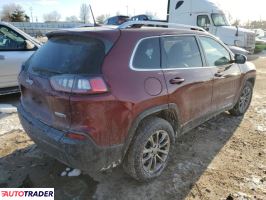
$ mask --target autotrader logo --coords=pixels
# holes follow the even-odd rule
[[[54,200],[54,188],[0,188],[0,194],[1,200],[37,200],[35,199],[42,200]]]

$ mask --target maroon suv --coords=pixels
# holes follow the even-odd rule
[[[81,169],[91,173],[108,169],[122,163],[126,171],[134,178],[141,181],[149,180],[160,175],[167,164],[169,152],[174,148],[175,139],[184,133],[223,111],[227,111],[236,116],[243,115],[248,108],[251,101],[256,72],[254,65],[246,62],[246,57],[241,55],[235,55],[221,42],[216,38],[205,32],[186,27],[177,29],[169,28],[113,28],[97,27],[95,28],[83,28],[53,32],[48,34],[49,41],[39,49],[22,67],[19,79],[22,94],[19,109],[20,120],[27,133],[38,146],[50,155],[62,162],[72,167]]]

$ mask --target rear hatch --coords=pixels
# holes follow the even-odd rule
[[[49,39],[47,43],[42,46],[24,65],[20,74],[19,79],[22,94],[21,98],[21,102],[26,112],[30,113],[36,118],[46,124],[60,130],[66,130],[70,128],[71,124],[71,116],[70,97],[72,92],[73,82],[76,78],[76,76],[90,76],[96,74],[101,74],[101,66],[105,56],[112,46],[113,42],[107,39],[103,39],[99,34],[93,32],[85,35],[77,35],[74,30],[73,32],[61,32],[49,35]],[[119,34],[115,32],[116,37],[112,36],[111,39],[117,38]],[[81,81],[81,85],[85,85]]]

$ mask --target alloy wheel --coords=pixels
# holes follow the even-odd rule
[[[252,94],[251,89],[250,87],[245,87],[242,92],[239,103],[239,108],[242,113],[246,111],[245,110],[248,108],[251,98]]]
[[[168,157],[170,148],[170,138],[167,132],[163,130],[159,130],[150,136],[147,142],[144,147],[143,151],[142,160],[143,168],[147,173],[152,174],[156,173],[158,171],[164,167]]]

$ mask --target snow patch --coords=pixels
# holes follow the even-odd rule
[[[263,125],[258,125],[257,124],[256,131],[261,132],[266,132],[266,127]]]
[[[69,178],[70,177],[74,177],[82,175],[81,174],[81,170],[79,169],[74,169],[68,173]]]
[[[6,114],[1,114],[0,117],[1,117],[0,124],[0,135],[2,135],[8,133],[12,131],[17,131],[15,130],[23,131],[23,127],[21,125],[17,115],[15,114],[8,115]]]
[[[265,190],[266,186],[266,180],[265,180],[266,178],[264,178],[256,176],[253,176],[249,178],[245,178],[245,180],[248,184],[250,189],[256,189],[254,190],[260,189]]]
[[[66,168],[61,174],[62,178],[64,176],[72,177],[76,177],[81,175],[81,170],[79,169],[73,169],[71,170],[70,168]]]
[[[67,175],[67,172],[65,171],[64,170],[61,174],[62,177]]]
[[[259,109],[260,108],[256,109],[256,112],[259,114],[266,114],[266,109],[265,108]]]
[[[247,194],[242,192],[239,192],[235,194],[234,193],[233,197],[239,200],[251,200],[252,198],[248,195]]]
[[[0,104],[0,113],[11,114],[12,113],[16,113],[17,112],[17,108],[14,106],[10,104]]]

